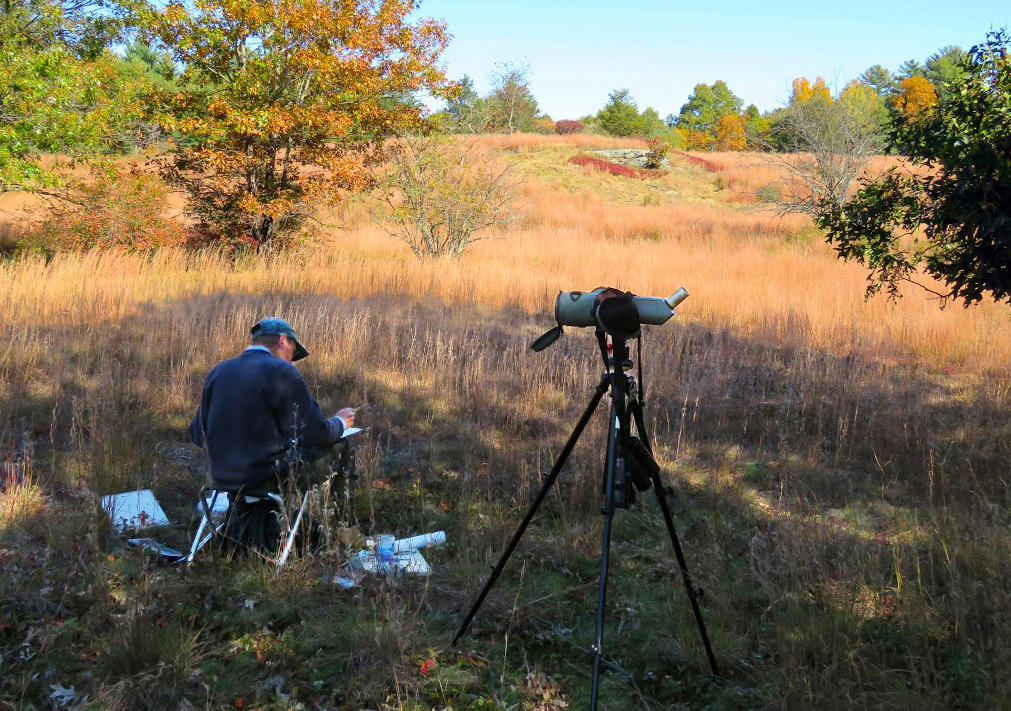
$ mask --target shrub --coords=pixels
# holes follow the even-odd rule
[[[404,242],[418,258],[458,257],[474,242],[495,236],[514,225],[522,216],[516,200],[518,190],[511,173],[511,166],[500,161],[494,152],[477,144],[449,141],[439,137],[409,136],[390,146],[385,170],[375,172],[376,196],[379,209],[375,219],[378,224],[392,236]]]
[[[555,122],[554,127],[555,133],[559,135],[565,135],[584,132],[584,124],[577,120],[560,120]]]
[[[689,154],[682,151],[675,151],[675,153],[690,162],[700,166],[711,172],[719,172],[725,169],[711,161],[695,156]]]
[[[578,165],[591,168],[612,174],[616,176],[623,177],[643,179],[660,177],[666,174],[666,171],[649,170],[634,168],[617,163],[588,156],[575,156],[569,161]]]
[[[758,202],[765,203],[777,203],[780,197],[780,186],[771,183],[758,187],[755,191],[755,197]]]
[[[535,119],[532,126],[532,132],[549,135],[554,133],[555,122],[548,116],[540,116]]]
[[[127,170],[117,166],[108,166],[98,169],[91,180],[79,180],[72,187],[72,206],[58,211],[48,217],[39,230],[27,240],[27,245],[47,252],[119,249],[127,251],[146,251],[162,247],[183,245],[190,239],[189,230],[177,221],[164,215],[166,197],[169,189],[164,182],[135,168]]]
[[[652,137],[647,140],[648,151],[647,158],[647,168],[656,169],[661,167],[671,147],[659,137]]]

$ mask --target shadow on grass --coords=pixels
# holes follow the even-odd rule
[[[135,641],[122,616],[141,617],[140,630],[171,624],[173,640],[195,629],[198,650],[180,660],[176,644],[145,651],[175,669],[171,689],[198,704],[273,703],[285,695],[329,707],[390,704],[400,708],[518,703],[546,696],[585,706],[600,540],[599,492],[606,417],[596,416],[460,650],[446,643],[508,539],[595,386],[601,368],[592,335],[574,330],[546,354],[529,353],[527,343],[549,325],[544,317],[395,299],[342,300],[330,295],[222,293],[153,305],[119,321],[31,331],[29,340],[47,347],[13,355],[3,369],[7,399],[0,438],[12,463],[31,451],[33,474],[49,497],[50,514],[19,523],[24,542],[3,552],[30,574],[6,577],[5,596],[24,602],[48,587],[56,608],[26,608],[16,625],[0,632],[15,683],[0,698],[44,698],[47,687],[27,673],[41,664],[114,703],[127,703],[151,669],[102,678],[83,677],[88,655],[116,655]],[[647,334],[648,420],[674,491],[672,506],[691,569],[707,592],[703,611],[727,681],[709,684],[695,625],[652,493],[617,518],[605,654],[621,667],[606,676],[607,708],[667,708],[679,703],[717,708],[830,707],[843,697],[852,708],[970,707],[999,702],[1008,670],[1004,577],[1008,573],[1005,468],[1008,404],[999,383],[951,383],[935,373],[880,362],[859,353],[842,356],[674,324]],[[149,485],[174,520],[192,524],[201,470],[184,440],[206,371],[243,347],[246,328],[265,314],[288,317],[314,354],[303,366],[307,381],[327,411],[362,405],[362,479],[357,514],[369,533],[447,529],[450,545],[430,555],[438,571],[429,581],[373,582],[350,594],[317,582],[330,561],[306,561],[276,580],[255,560],[223,566],[211,556],[188,578],[116,549],[112,539],[70,492],[85,485],[98,495]],[[19,659],[25,638],[36,627],[54,635],[42,657]],[[50,584],[73,557],[82,573],[63,588]],[[188,531],[178,527],[166,542],[183,545]],[[77,631],[57,633],[71,618]]]

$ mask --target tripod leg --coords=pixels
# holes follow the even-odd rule
[[[704,620],[699,607],[698,598],[703,595],[703,591],[695,583],[689,571],[675,528],[672,515],[665,494],[666,490],[660,478],[659,474],[654,471],[651,475],[654,491],[662,512],[676,556],[688,597],[690,601],[709,664],[714,676],[719,676],[718,667],[711,646]],[[644,418],[641,407],[637,403],[631,408],[639,436],[651,452],[651,448],[644,424]]]
[[[450,643],[455,646],[461,637],[465,633],[488,593],[499,577],[505,565],[550,488],[554,482],[609,385],[611,375],[605,372],[591,399],[541,487],[533,503],[498,562],[494,567],[490,576],[468,614]]]
[[[719,672],[697,599],[703,595],[703,591],[697,586],[688,570],[686,562],[674,525],[672,515],[665,497],[665,490],[659,475],[654,475],[653,483],[656,497],[660,505],[675,552],[684,583],[693,611],[699,631],[712,672],[714,676],[719,676]]]
[[[605,501],[601,511],[605,517],[601,548],[600,571],[598,587],[598,602],[594,640],[592,648],[594,655],[592,675],[590,710],[596,711],[602,653],[602,642],[609,563],[609,554],[612,524],[615,510],[614,503],[614,489],[617,461],[617,427],[615,410],[612,406],[607,449],[605,492]]]

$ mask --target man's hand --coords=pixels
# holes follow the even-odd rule
[[[352,427],[354,425],[356,409],[352,408],[344,408],[336,413],[336,417],[341,420],[345,429]]]

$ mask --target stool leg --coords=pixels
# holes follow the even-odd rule
[[[290,554],[291,549],[305,510],[308,502],[309,494],[307,490],[303,496],[300,508],[289,532],[284,549],[279,559],[276,574],[279,574],[286,562]]]
[[[201,520],[197,531],[195,535],[188,555],[184,560],[187,564],[191,564],[196,554],[216,532],[213,525],[212,511],[217,499],[219,492],[213,491],[210,507],[209,508],[204,498],[206,488],[202,488],[199,494],[199,503],[201,511]],[[212,532],[205,537],[202,537],[205,529],[208,525],[212,527]]]

